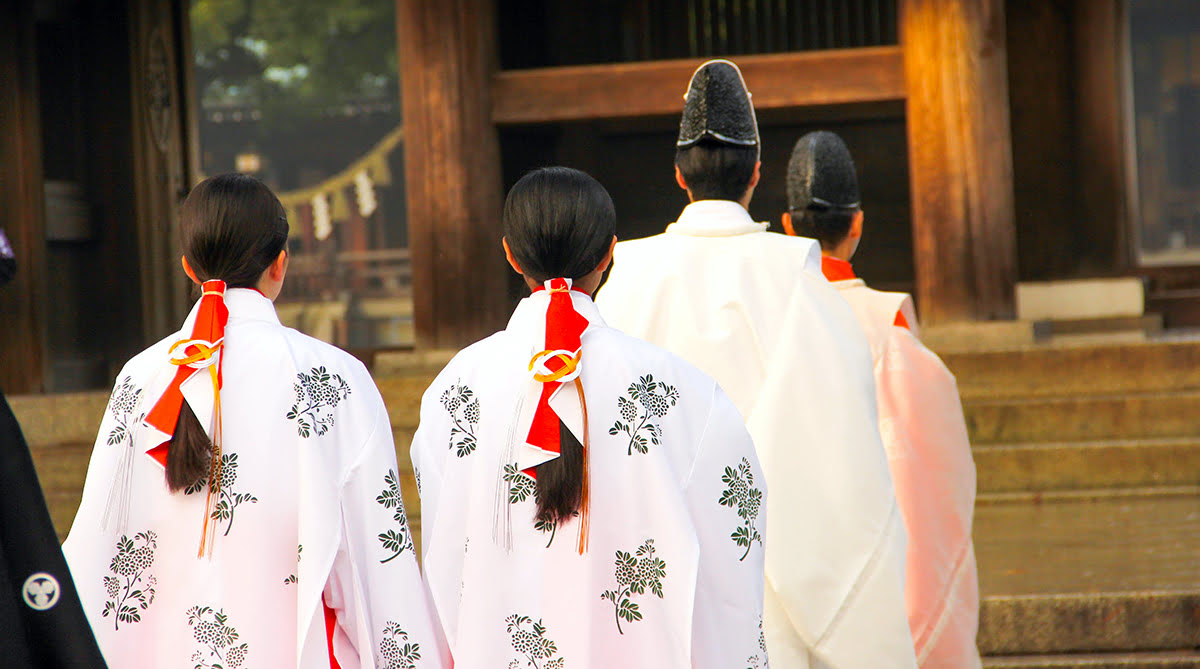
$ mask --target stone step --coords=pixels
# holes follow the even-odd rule
[[[94,443],[109,399],[108,391],[15,396],[6,398],[20,424],[25,437],[31,447],[46,445],[77,443]]]
[[[1144,487],[1164,487],[1200,485],[1200,437],[1140,439],[1138,440],[978,445],[973,448],[977,474],[977,490],[982,495],[994,493],[1016,493],[1109,488],[1119,490]]]
[[[421,397],[434,379],[434,375],[428,374],[418,375],[397,375],[379,376],[375,379],[388,410],[390,420],[393,428],[402,428],[412,431],[419,425]]]
[[[941,358],[956,375],[963,401],[1103,394],[1135,393],[1200,389],[1200,340],[1164,341],[1067,345],[1034,345],[1006,350],[973,352],[945,352]]]
[[[982,503],[976,506],[974,533],[982,601],[978,644],[985,655],[1163,651],[1200,648],[1200,502],[1200,495],[1193,489],[1185,492],[1165,491],[1134,495],[1098,495]]]
[[[1000,656],[983,658],[983,666],[987,669],[1189,669],[1200,668],[1200,653],[1189,650],[1162,652],[1094,654]]]
[[[1200,414],[1200,391],[1174,392],[989,401],[974,401],[964,404],[964,414],[973,444],[1063,442],[1184,437],[1200,435],[1200,429],[1194,417]]]

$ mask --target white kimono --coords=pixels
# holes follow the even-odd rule
[[[769,233],[736,202],[710,200],[691,203],[663,235],[617,244],[613,271],[599,295],[599,307],[613,325],[681,355],[717,379],[738,406],[754,439],[771,491],[767,532],[765,630],[772,660],[780,667],[864,668],[916,666],[904,605],[905,533],[878,430],[871,360],[867,343],[848,305],[822,276],[815,241]]]
[[[581,516],[556,526],[535,522],[537,480],[523,472],[523,444],[542,385],[532,380],[528,361],[543,348],[548,295],[540,291],[520,302],[506,329],[459,352],[426,391],[411,453],[421,497],[425,575],[457,669],[716,668],[767,667],[762,631],[764,497],[766,491],[751,440],[736,409],[712,379],[678,357],[605,326],[589,297],[570,292],[575,310],[590,323],[582,336],[581,378],[586,403],[590,509],[586,552],[579,552]],[[551,403],[564,421],[577,400]]]
[[[161,442],[161,434],[142,420],[177,371],[167,357],[172,342],[189,338],[199,308],[194,308],[181,330],[130,360],[119,375],[93,451],[80,507],[64,549],[83,604],[110,667],[273,668],[328,669],[330,643],[340,667],[439,668],[448,665],[419,571],[400,496],[390,423],[380,395],[364,366],[346,353],[281,325],[271,302],[255,290],[230,288],[224,297],[229,311],[223,350],[221,404],[223,432],[222,485],[212,520],[217,524],[211,559],[197,556],[206,512],[207,482],[170,494],[162,466],[146,452]],[[183,384],[182,391],[204,426],[213,412],[210,375],[202,370]],[[328,606],[337,620],[327,629]]]
[[[955,379],[939,358],[916,338],[917,320],[908,294],[877,291],[867,287],[860,278],[832,282],[853,308],[868,337],[875,366],[881,432],[909,535],[906,602],[919,665],[924,669],[970,669],[982,666],[976,643],[979,603],[978,578],[971,535],[976,477],[969,441]],[[896,325],[897,313],[903,314],[908,328]]]

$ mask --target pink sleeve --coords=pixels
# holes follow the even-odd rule
[[[921,667],[980,667],[980,660],[975,644],[979,602],[977,575],[971,533],[976,477],[969,441],[955,379],[939,358],[905,329],[893,328],[885,349],[876,366],[876,372],[881,434],[891,467],[897,497],[908,531],[906,602],[918,660]]]

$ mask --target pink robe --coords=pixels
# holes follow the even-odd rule
[[[955,378],[938,357],[918,340],[912,300],[907,294],[875,291],[854,276],[849,264],[824,257],[823,270],[852,307],[867,336],[874,361],[881,436],[887,452],[896,494],[909,535],[906,575],[906,605],[919,666],[925,669],[957,669],[982,666],[976,644],[979,602],[977,571],[971,535],[976,475]]]

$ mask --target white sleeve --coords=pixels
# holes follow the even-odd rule
[[[692,666],[697,669],[740,667],[767,667],[766,647],[762,637],[762,616],[764,581],[764,550],[766,486],[751,438],[738,411],[729,398],[714,383],[712,407],[686,489],[686,501],[699,542],[699,564],[693,617]]]
[[[449,452],[445,439],[449,430],[446,414],[433,396],[435,389],[441,386],[436,379],[422,400],[419,425],[412,440],[410,455],[417,483],[421,506],[422,558],[427,555],[432,542],[428,538],[432,536],[434,526],[437,518],[444,473],[445,457]]]
[[[335,610],[337,625],[334,641],[335,654],[342,666],[372,667],[397,659],[420,660],[417,666],[428,669],[450,666],[449,653],[442,638],[421,573],[403,505],[391,429],[386,410],[379,399],[373,431],[341,486],[341,504],[344,535],[324,594],[326,605]]]
[[[846,669],[917,667],[905,606],[905,548],[907,539],[879,431],[873,367],[868,343],[848,303],[832,287],[813,278],[798,283],[783,321],[781,333],[756,404],[746,419],[772,490],[769,506],[766,567],[769,602],[765,624],[767,641],[777,663],[795,664],[811,654],[812,666]]]

